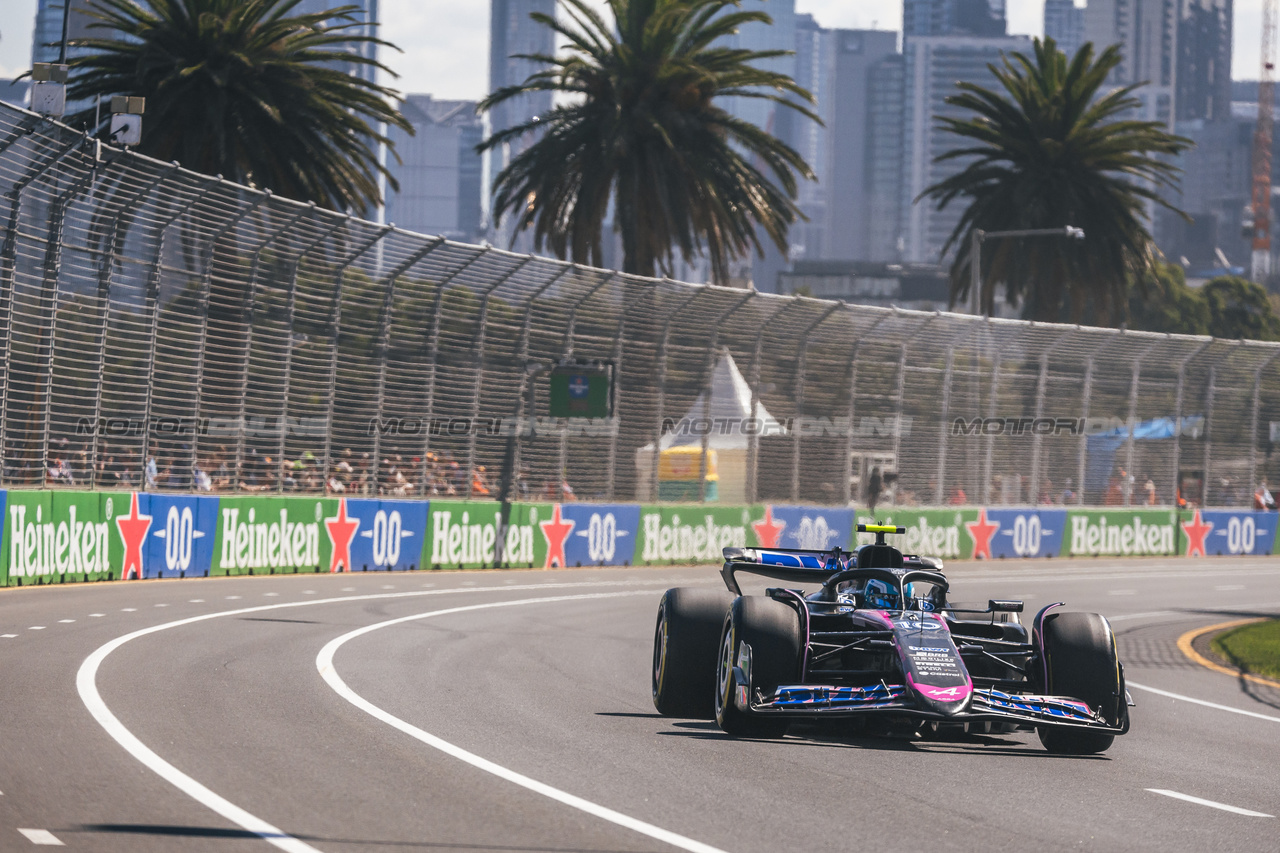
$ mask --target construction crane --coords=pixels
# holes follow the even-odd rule
[[[1263,0],[1263,11],[1261,53],[1261,70],[1258,95],[1258,117],[1253,141],[1252,164],[1252,279],[1264,285],[1271,274],[1271,230],[1272,154],[1274,98],[1274,65],[1273,56],[1277,19],[1277,0]]]

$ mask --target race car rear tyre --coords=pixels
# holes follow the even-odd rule
[[[652,679],[652,695],[656,709],[664,716],[707,720],[715,718],[714,699],[718,644],[723,623],[734,596],[726,590],[691,588],[672,588],[665,593],[659,605],[655,634]]]
[[[1084,701],[1114,724],[1120,719],[1118,712],[1124,700],[1114,636],[1107,621],[1098,614],[1069,612],[1050,614],[1045,618],[1043,629],[1043,647],[1047,677],[1046,692],[1051,695],[1064,696]],[[1051,752],[1070,754],[1092,754],[1104,751],[1114,742],[1114,734],[1069,727],[1040,726],[1036,729],[1042,744]]]
[[[725,618],[721,637],[715,696],[715,717],[720,728],[730,735],[752,738],[774,738],[784,736],[789,725],[786,719],[753,714],[740,710],[734,702],[735,683],[733,674],[742,642],[751,648],[751,686],[768,695],[779,685],[798,681],[802,641],[799,613],[787,604],[762,596],[745,596],[736,599]]]

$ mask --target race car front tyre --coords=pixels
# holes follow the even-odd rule
[[[787,719],[754,714],[739,709],[735,703],[735,683],[733,668],[737,665],[741,644],[746,643],[751,649],[750,679],[752,687],[768,695],[779,685],[798,681],[802,640],[799,615],[791,606],[767,597],[745,596],[736,599],[725,618],[721,638],[715,697],[715,717],[720,728],[730,735],[752,738],[772,738],[784,736],[788,726]]]
[[[1118,709],[1123,707],[1124,698],[1114,636],[1107,621],[1099,614],[1068,612],[1049,614],[1045,619],[1043,629],[1043,647],[1047,677],[1046,689],[1049,694],[1083,700],[1114,724],[1118,721]],[[1114,741],[1114,734],[1069,727],[1040,726],[1036,729],[1042,744],[1051,752],[1070,754],[1093,754],[1105,751]]]
[[[672,588],[665,593],[659,605],[655,634],[652,679],[652,695],[656,709],[664,716],[707,720],[715,718],[714,699],[718,644],[723,623],[734,596],[726,590],[694,588]]]

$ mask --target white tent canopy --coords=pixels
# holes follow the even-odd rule
[[[673,429],[665,433],[660,440],[661,449],[702,444],[703,433],[710,427],[709,448],[716,450],[745,450],[748,446],[750,433],[753,429],[760,435],[786,435],[786,430],[757,399],[753,425],[750,413],[752,397],[750,389],[729,352],[724,349],[713,370],[710,385],[710,404],[707,408],[707,389],[703,391]],[[651,451],[652,443],[641,449]]]

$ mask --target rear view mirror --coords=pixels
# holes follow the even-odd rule
[[[989,612],[1004,612],[1019,613],[1023,612],[1024,605],[1022,601],[1012,600],[1001,600],[994,599],[989,600],[988,609]]]

